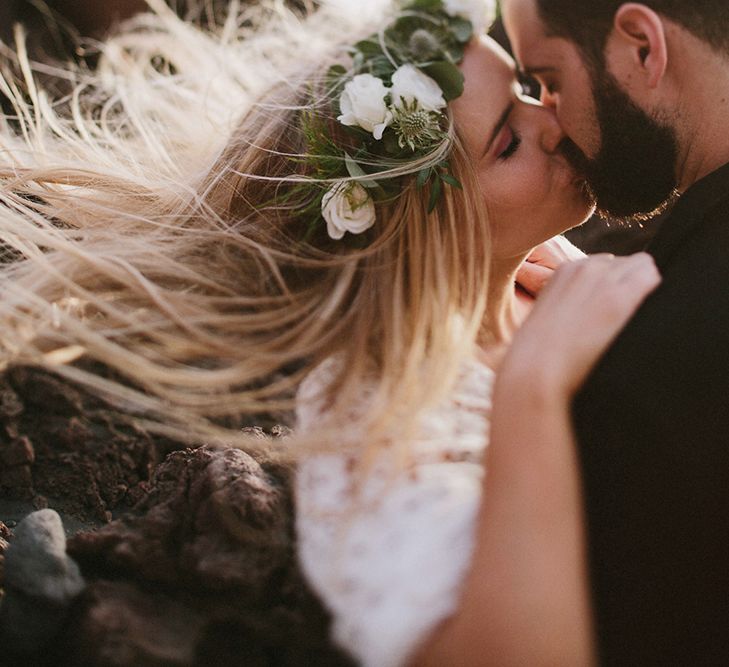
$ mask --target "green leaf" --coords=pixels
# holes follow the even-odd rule
[[[462,73],[456,65],[445,61],[441,61],[424,67],[423,70],[426,74],[435,80],[442,89],[445,99],[448,101],[454,100],[462,95],[464,87],[464,77]]]
[[[355,44],[354,48],[365,57],[366,60],[377,56],[382,56],[383,52],[379,41],[372,39],[366,39]]]
[[[334,65],[328,71],[326,77],[326,87],[329,94],[333,94],[337,90],[342,87],[343,81],[347,74],[346,68],[340,65]]]
[[[395,71],[395,68],[387,57],[383,55],[383,56],[374,57],[366,62],[369,68],[369,73],[383,80],[387,84],[391,83],[391,78]]]
[[[355,160],[347,153],[345,153],[345,164],[349,175],[365,188],[372,189],[378,188],[377,182],[371,179],[367,178],[369,176]]]
[[[353,67],[355,72],[359,72],[363,68],[365,61],[364,55],[360,52],[356,52],[353,57]]]
[[[398,155],[401,150],[398,143],[397,133],[388,127],[383,134],[383,146],[386,153],[392,156]]]
[[[463,190],[462,184],[454,177],[450,174],[446,173],[440,176],[441,180],[452,187],[457,188]]]
[[[416,181],[416,185],[417,189],[422,189],[425,185],[430,177],[431,173],[431,168],[427,167],[418,172]]]
[[[322,216],[320,214],[316,219],[312,219],[309,224],[305,234],[301,240],[302,243],[306,243],[310,242],[315,235],[318,229],[322,224],[326,224]]]
[[[460,17],[455,17],[450,20],[451,28],[456,39],[462,44],[468,43],[473,35],[473,26],[470,20]]]
[[[431,190],[428,208],[428,214],[432,213],[435,209],[438,203],[442,189],[442,187],[440,179],[436,178],[433,182]]]
[[[338,79],[346,75],[347,71],[345,67],[341,65],[334,65],[328,70],[327,77],[329,79]]]

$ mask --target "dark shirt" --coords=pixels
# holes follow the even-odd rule
[[[727,164],[693,186],[683,195],[649,247],[664,278],[659,288],[651,295],[599,363],[573,404],[573,415],[580,449],[587,518],[590,566],[601,665],[729,665],[729,168]]]

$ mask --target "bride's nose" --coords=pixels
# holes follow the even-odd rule
[[[562,141],[566,135],[559,124],[555,113],[553,109],[546,107],[539,107],[540,119],[540,139],[543,150],[550,154],[556,152]]]

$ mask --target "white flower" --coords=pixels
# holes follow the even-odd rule
[[[392,122],[393,117],[385,102],[385,98],[389,91],[382,80],[370,74],[359,74],[346,84],[340,99],[340,107],[342,114],[338,118],[339,122],[347,126],[358,126],[373,134],[375,139],[380,140],[386,127]]]
[[[479,35],[487,31],[495,19],[496,15],[496,4],[495,0],[444,0],[444,6],[446,13],[452,16],[458,16],[470,20],[473,26],[474,34]]]
[[[357,182],[339,181],[324,195],[322,202],[322,214],[327,223],[327,230],[331,239],[340,240],[346,231],[355,234],[362,233],[374,225],[376,219],[375,204],[364,187]]]
[[[428,111],[441,111],[447,104],[443,96],[443,92],[437,82],[410,63],[400,67],[393,75],[391,93],[393,104],[399,108],[412,105],[417,100],[419,108]]]

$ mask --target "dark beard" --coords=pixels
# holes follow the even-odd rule
[[[590,160],[569,138],[562,143],[562,150],[567,158],[585,178],[588,192],[597,203],[597,211],[602,217],[630,220],[646,220],[663,212],[678,197],[675,169],[679,147],[674,129],[655,120],[638,107],[619,87],[613,76],[604,70],[597,75],[593,75],[593,92],[602,145],[596,157]]]

